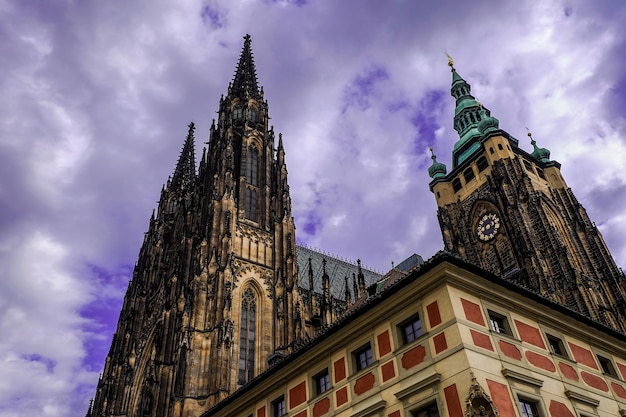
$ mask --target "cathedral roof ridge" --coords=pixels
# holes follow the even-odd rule
[[[334,254],[324,250],[308,245],[304,243],[301,242],[296,245],[305,249],[333,259],[333,260],[338,261],[353,267],[358,268],[358,261],[352,261],[339,255]],[[383,272],[370,267],[363,266],[363,262],[360,267],[364,270],[374,274],[382,276]]]

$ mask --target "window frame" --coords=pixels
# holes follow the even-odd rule
[[[612,378],[618,380],[622,381],[617,371],[617,369],[612,359],[607,355],[595,353],[595,355],[603,375],[608,376]]]
[[[458,178],[454,178],[451,183],[454,193],[456,193],[462,189],[463,187],[461,180],[457,177]]]
[[[520,417],[543,417],[542,409],[540,403],[537,399],[521,394],[517,394],[517,405],[520,412]],[[529,406],[533,413],[529,414],[524,411],[523,404]]]
[[[359,348],[352,351],[352,355],[355,372],[359,372],[373,365],[375,361],[374,358],[374,354],[371,343],[368,342]],[[364,354],[365,361],[361,361],[361,355]]]
[[[332,389],[332,385],[330,377],[330,373],[329,368],[325,368],[316,374],[312,377],[314,384],[315,391],[314,392],[315,396],[318,396],[327,392]]]
[[[570,359],[570,356],[562,337],[556,336],[552,333],[545,332],[546,339],[549,352],[554,355],[558,356],[561,358]],[[555,343],[557,348],[560,352],[556,352],[553,345]]]
[[[437,401],[436,400],[434,401],[430,401],[423,404],[410,411],[410,415],[413,417],[419,417],[420,413],[422,412],[426,412],[425,417],[434,417],[429,414],[429,413],[434,406],[436,413],[435,415],[438,417],[442,415],[440,414],[439,409],[439,405]]]
[[[286,403],[284,394],[280,396],[271,402],[272,408],[272,417],[281,417],[287,414]]]
[[[487,311],[487,316],[489,324],[489,328],[491,332],[496,334],[503,335],[510,337],[514,337],[508,316],[492,309],[488,308]],[[494,326],[494,322],[498,321],[502,322],[498,326]]]
[[[417,340],[421,338],[425,333],[421,318],[419,312],[418,312],[398,324],[397,327],[399,331],[401,337],[401,341],[403,346],[410,344]],[[414,339],[408,340],[409,336],[406,331],[410,327],[413,332],[412,338]],[[419,334],[415,334],[415,329],[414,323],[419,322]]]
[[[465,181],[466,184],[475,179],[476,177],[476,175],[474,171],[472,166],[468,166],[463,172],[463,177]],[[469,176],[468,174],[469,172]]]
[[[479,157],[477,161],[477,166],[479,173],[483,172],[485,170],[489,167],[489,164],[486,157],[483,155]]]

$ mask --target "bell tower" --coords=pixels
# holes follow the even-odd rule
[[[550,151],[539,147],[529,131],[528,135],[533,151],[528,152],[519,147],[519,140],[498,127],[500,122],[471,95],[471,87],[457,72],[450,58],[449,65],[452,72],[451,94],[456,100],[454,127],[460,137],[453,147],[451,172],[432,155],[432,164],[428,171],[432,179],[430,186],[438,204],[438,217],[446,250],[451,251],[493,273],[518,284],[621,332],[626,332],[626,282],[623,271],[617,266],[607,248],[599,231],[562,177],[559,163],[550,159]]]

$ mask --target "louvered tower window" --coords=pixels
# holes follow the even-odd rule
[[[246,201],[245,206],[246,218],[256,222],[258,217],[258,197],[259,191],[258,187],[259,183],[259,152],[254,146],[249,146],[247,149],[247,163],[246,170],[247,184],[245,197]]]
[[[242,385],[251,380],[254,376],[254,360],[256,332],[256,302],[254,293],[249,286],[244,293],[242,301],[240,337],[240,349],[239,368],[238,383]]]

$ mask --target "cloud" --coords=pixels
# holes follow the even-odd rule
[[[452,128],[454,101],[449,95],[450,77],[444,51],[451,53],[460,74],[472,85],[472,92],[493,112],[501,127],[520,139],[520,146],[529,151],[525,127],[529,126],[540,146],[549,148],[562,166],[563,175],[600,229],[619,265],[626,265],[626,220],[619,210],[625,200],[626,120],[622,110],[626,97],[624,69],[626,7],[618,0],[594,4],[578,0],[540,4],[513,2],[392,2],[252,1],[21,2],[13,0],[0,4],[0,72],[0,243],[0,329],[4,337],[0,344],[0,416],[84,416],[106,353],[128,280],[162,184],[172,172],[190,121],[195,121],[199,148],[203,146],[220,99],[233,75],[244,35],[250,32],[259,77],[276,131],[283,133],[299,241],[382,270],[416,252],[426,258],[442,247],[434,199],[428,189],[429,146],[434,146],[439,160],[450,166],[451,150],[458,136]]]

